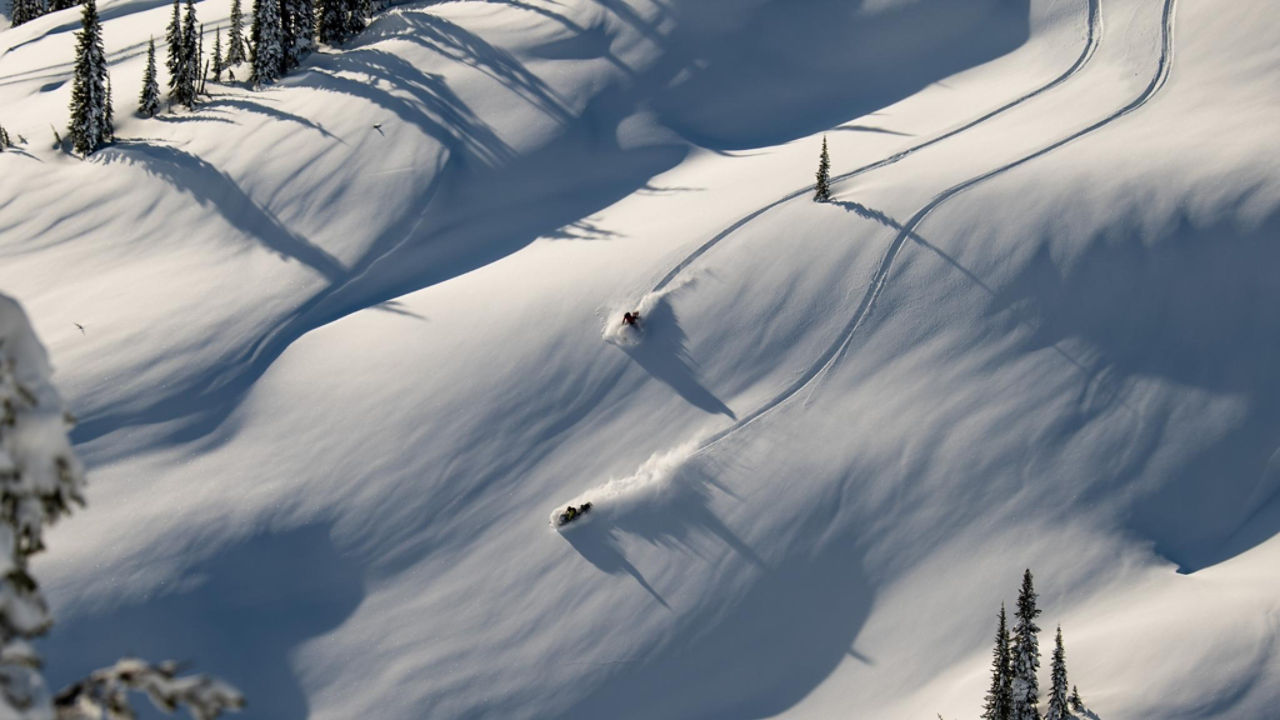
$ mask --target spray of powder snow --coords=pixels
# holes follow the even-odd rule
[[[553,526],[557,525],[557,516],[569,505],[577,507],[591,502],[591,510],[571,523],[557,529],[566,530],[592,522],[611,522],[639,510],[652,510],[678,500],[680,495],[674,479],[679,469],[698,450],[699,442],[691,441],[665,452],[656,453],[646,460],[634,474],[621,478],[615,478],[597,487],[587,491],[565,504],[560,505],[551,513],[550,520]]]
[[[655,309],[672,294],[696,283],[698,274],[691,274],[659,290],[647,293],[635,304],[627,306],[610,306],[605,315],[602,337],[606,342],[622,348],[633,347],[640,344],[643,338],[645,320],[653,315]],[[638,312],[641,318],[640,327],[624,325],[622,319],[624,312]]]

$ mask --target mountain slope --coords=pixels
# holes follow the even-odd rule
[[[1025,566],[1035,569],[1048,627],[1063,623],[1072,678],[1101,717],[1264,718],[1276,699],[1277,407],[1275,273],[1280,187],[1274,165],[1278,13],[1261,3],[1031,2],[463,2],[401,6],[383,15],[348,48],[322,53],[275,89],[219,88],[201,111],[121,123],[121,142],[81,164],[34,141],[65,104],[72,12],[55,14],[0,34],[0,93],[21,115],[0,121],[33,139],[22,154],[0,154],[0,285],[26,303],[60,370],[61,386],[82,420],[76,439],[91,471],[91,511],[60,528],[41,567],[63,622],[45,645],[53,677],[69,678],[122,652],[192,658],[243,686],[253,717],[973,717],[982,698],[992,620]],[[103,3],[119,118],[147,36],[164,26],[164,4]],[[833,145],[836,203],[813,205],[806,189],[823,131]],[[583,526],[555,533],[547,515],[581,497],[599,508]],[[647,319],[639,344],[612,342],[619,313],[643,305]],[[210,31],[227,12],[212,0],[197,6]]]

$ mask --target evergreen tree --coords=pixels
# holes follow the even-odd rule
[[[286,53],[285,60],[287,68],[297,67],[301,62],[314,48],[315,22],[315,11],[314,0],[282,0],[282,40]]]
[[[1056,635],[1055,646],[1052,658],[1051,683],[1051,688],[1047,703],[1045,720],[1072,720],[1072,716],[1069,706],[1067,675],[1061,629],[1059,625]]]
[[[172,84],[171,101],[193,110],[196,104],[200,62],[198,45],[199,37],[193,0],[187,0],[186,11],[179,36],[177,72],[176,81]]]
[[[1071,711],[1078,713],[1084,713],[1088,711],[1078,691],[1077,687],[1073,685],[1070,697],[1069,697],[1068,701]]]
[[[222,49],[220,35],[220,28],[215,29],[215,41],[212,60],[212,67],[213,79],[217,82],[221,82],[222,64]]]
[[[171,19],[166,31],[165,39],[167,47],[166,65],[168,73],[168,85],[171,95],[176,91],[177,86],[183,75],[183,46],[182,27],[179,0],[173,0]]]
[[[318,0],[319,4],[318,37],[320,41],[328,45],[335,45],[343,42],[346,38],[348,26],[344,16],[344,11],[346,7],[346,0]]]
[[[82,30],[77,35],[77,45],[70,110],[71,117],[69,130],[75,151],[86,156],[113,139],[112,115],[104,48],[95,0],[85,0],[82,13]]]
[[[1037,671],[1040,665],[1037,633],[1041,630],[1034,622],[1041,612],[1036,605],[1037,596],[1034,590],[1032,573],[1028,568],[1025,572],[1017,603],[1016,620],[1013,636],[1013,647],[1011,660],[1012,674],[1012,720],[1039,720]]]
[[[253,48],[251,83],[255,86],[271,83],[283,74],[285,57],[282,42],[282,29],[279,0],[255,0],[252,30]]]
[[[51,11],[58,11],[74,7],[78,4],[78,0],[51,0],[49,10]]]
[[[344,14],[346,19],[347,25],[345,36],[348,39],[358,34],[364,29],[367,19],[371,13],[367,0],[345,0],[345,7]]]
[[[13,144],[7,131],[0,125],[0,151],[13,146]]]
[[[814,198],[815,202],[827,202],[831,200],[830,187],[830,162],[826,137],[824,135],[818,170],[816,176],[817,181]]]
[[[991,685],[985,699],[984,710],[980,717],[984,720],[1010,720],[1012,699],[1010,648],[1005,609],[1002,603],[998,619],[998,626],[993,650],[992,677]]]
[[[43,15],[45,11],[43,0],[13,0],[11,10],[11,24],[15,27]]]
[[[147,694],[157,706],[170,711],[186,704],[193,717],[214,720],[226,710],[242,708],[245,702],[237,690],[214,677],[202,676],[177,677],[177,663],[149,664],[135,659],[122,660],[79,681],[51,698],[40,672],[40,657],[31,642],[45,633],[54,621],[38,582],[30,570],[30,557],[44,549],[43,529],[70,515],[73,506],[83,506],[84,473],[66,435],[72,423],[51,380],[47,355],[18,303],[0,294],[0,479],[0,561],[7,569],[0,577],[0,717],[10,720],[90,720],[136,717],[127,696],[129,690]]]
[[[243,22],[241,6],[241,0],[233,0],[231,8],[228,44],[223,67],[229,67],[244,62],[247,58],[243,35]]]
[[[147,63],[144,73],[143,84],[139,99],[138,111],[140,116],[150,118],[159,113],[159,91],[156,74],[154,37],[149,40]]]

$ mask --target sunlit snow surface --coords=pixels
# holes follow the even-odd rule
[[[1280,596],[1280,272],[1280,11],[1264,0],[666,0],[457,1],[396,6],[345,48],[323,50],[280,84],[259,92],[219,83],[200,110],[133,118],[148,37],[162,39],[170,4],[108,0],[101,3],[120,141],[84,162],[53,151],[51,125],[64,126],[77,12],[67,10],[0,32],[0,124],[27,143],[0,155],[0,290],[21,300],[50,352],[60,390],[81,421],[74,437],[90,476],[89,509],[59,526],[37,568],[61,621],[43,646],[55,684],[128,654],[189,660],[240,685],[253,718],[975,718],[982,702],[996,613],[1030,565],[1044,606],[1042,648],[1062,624],[1071,679],[1101,718],[1271,718],[1280,696],[1275,620]],[[821,136],[831,143],[835,203],[809,202]],[[548,528],[547,514],[582,500],[599,504],[579,527]],[[197,3],[207,34],[227,25],[229,1]],[[642,331],[621,336],[621,312],[642,309]]]

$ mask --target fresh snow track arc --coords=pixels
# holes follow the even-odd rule
[[[832,183],[844,181],[868,172],[894,164],[930,147],[971,129],[1047,92],[1057,87],[1081,71],[1096,52],[1101,36],[1101,0],[1087,0],[1087,33],[1085,45],[1075,62],[1063,73],[1048,83],[1018,97],[995,109],[937,136],[877,161],[831,178]],[[678,263],[652,288],[651,293],[663,290],[691,265],[712,248],[750,222],[781,205],[814,192],[815,185],[810,184],[787,195],[742,217],[709,239]]]
[[[851,342],[857,330],[870,314],[876,300],[885,286],[895,260],[908,239],[915,236],[915,230],[931,213],[948,200],[992,178],[1014,169],[1096,131],[1144,106],[1163,88],[1168,78],[1173,58],[1174,13],[1176,0],[1165,0],[1162,16],[1162,33],[1161,50],[1155,74],[1145,89],[1132,101],[1106,117],[1031,154],[948,188],[937,195],[903,225],[886,252],[853,316],[838,338],[806,372],[781,392],[731,425],[709,436],[701,442],[695,452],[702,452],[783,404],[837,362]]]

